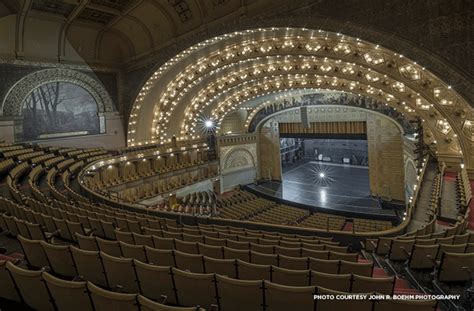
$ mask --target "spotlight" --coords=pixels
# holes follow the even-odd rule
[[[320,174],[319,172],[319,177],[322,178],[326,177],[325,176],[325,175],[322,171]]]
[[[213,121],[211,120],[206,120],[205,123],[206,128],[212,128],[214,125]]]

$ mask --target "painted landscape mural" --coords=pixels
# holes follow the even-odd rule
[[[97,112],[97,104],[91,94],[83,88],[75,84],[66,82],[52,82],[41,86],[33,90],[25,100],[23,104],[23,112],[22,133],[17,133],[21,140],[35,140],[45,138],[82,135],[98,134],[100,131],[99,118]]]

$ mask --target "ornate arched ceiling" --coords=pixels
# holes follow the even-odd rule
[[[472,110],[467,102],[447,84],[422,66],[400,54],[373,43],[339,33],[303,28],[260,28],[235,32],[215,37],[194,45],[178,54],[160,67],[143,86],[132,108],[128,126],[128,145],[137,145],[159,143],[169,141],[173,135],[182,140],[198,137],[199,117],[204,114],[218,120],[228,111],[235,109],[250,99],[273,92],[290,89],[321,88],[343,91],[373,97],[403,111],[409,116],[420,116],[424,121],[424,126],[432,132],[440,155],[464,160],[469,166],[472,144],[470,117]]]

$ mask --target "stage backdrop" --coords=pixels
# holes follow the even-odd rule
[[[22,110],[23,120],[21,128],[17,128],[16,135],[18,140],[26,141],[58,137],[100,134],[105,128],[105,124],[101,124],[98,114],[98,109],[97,104],[91,94],[78,85],[66,82],[52,82],[40,86],[32,91],[28,96],[23,103]]]

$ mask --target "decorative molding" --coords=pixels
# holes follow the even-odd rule
[[[231,170],[252,167],[256,167],[257,151],[256,144],[244,144],[246,145],[230,146],[225,146],[220,148],[220,157],[221,161],[220,165],[223,172]]]
[[[68,82],[80,86],[90,93],[97,103],[99,112],[110,112],[114,111],[113,103],[108,93],[102,83],[84,73],[78,71],[60,68],[54,69],[47,69],[34,72],[24,77],[16,83],[12,87],[8,92],[2,104],[1,115],[6,116],[21,116],[22,105],[24,101],[31,92],[32,91],[41,85],[53,82]]]

